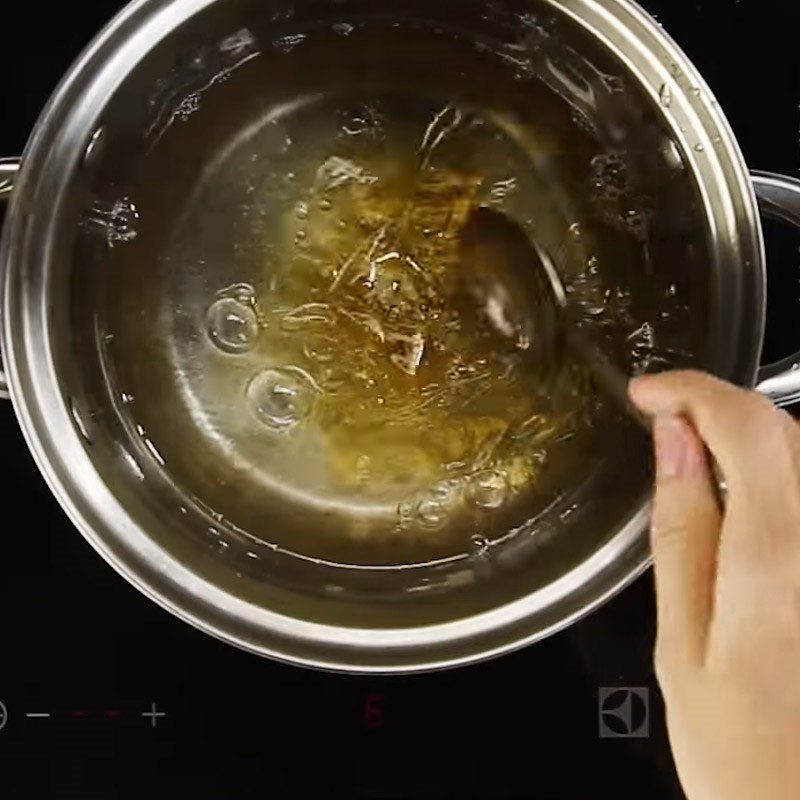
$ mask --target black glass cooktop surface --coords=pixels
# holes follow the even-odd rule
[[[529,798],[533,800],[600,800],[606,798],[681,799],[666,738],[662,704],[650,661],[655,627],[652,581],[648,574],[593,616],[543,643],[489,663],[446,673],[398,678],[341,676],[288,667],[241,652],[184,625],[141,595],[113,572],[72,527],[44,484],[26,448],[9,403],[0,403],[3,470],[0,564],[0,799],[177,797],[220,798]],[[645,4],[699,66],[726,111],[751,167],[797,175],[800,164],[800,60],[796,37],[797,10],[784,0],[648,0]],[[83,46],[121,5],[113,0],[79,0],[69,3],[14,2],[3,7],[0,155],[18,155],[52,88]],[[797,240],[769,227],[771,269],[769,358],[787,355],[800,338],[795,329],[798,267]]]

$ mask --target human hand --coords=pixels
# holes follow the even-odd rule
[[[637,408],[654,417],[657,483],[652,532],[658,611],[656,669],[665,699],[670,738],[681,782],[690,800],[797,800],[800,796],[800,428],[790,416],[774,408],[766,399],[698,373],[679,372],[641,378],[631,384],[630,395]],[[717,462],[728,486],[725,509],[721,511],[705,448]]]

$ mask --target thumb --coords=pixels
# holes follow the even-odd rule
[[[721,515],[704,447],[696,432],[686,420],[678,416],[668,415],[656,418],[654,425],[654,439],[656,455],[656,492],[653,516],[652,531],[658,611],[659,651],[670,660],[678,659],[698,663],[703,660],[708,629],[711,621],[721,520]]]

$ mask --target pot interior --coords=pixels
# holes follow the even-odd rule
[[[546,3],[302,1],[290,5],[232,0],[209,5],[151,48],[108,101],[76,178],[73,261],[59,278],[69,288],[68,331],[57,347],[67,397],[93,460],[133,518],[162,544],[231,592],[290,613],[349,624],[421,624],[493,607],[543,587],[589,559],[642,510],[650,487],[649,443],[619,408],[596,391],[579,362],[543,379],[532,355],[508,345],[454,306],[459,233],[471,208],[492,204],[516,220],[554,258],[581,324],[629,374],[707,363],[710,258],[705,215],[691,171],[663,120],[663,110],[614,59]]]

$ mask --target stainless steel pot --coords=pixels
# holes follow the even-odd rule
[[[503,653],[547,637],[599,606],[648,568],[648,493],[637,482],[612,509],[603,499],[603,476],[593,478],[593,501],[571,515],[569,506],[553,509],[561,532],[537,547],[535,531],[522,530],[487,560],[450,560],[416,568],[347,570],[232,538],[221,547],[211,509],[187,503],[158,461],[136,446],[104,396],[110,379],[103,371],[103,337],[95,324],[93,284],[103,261],[84,240],[101,230],[103,248],[122,248],[135,234],[137,209],[127,201],[98,206],[99,187],[119,187],[132,152],[145,152],[173,125],[189,117],[205,94],[272,43],[286,52],[305,39],[309,25],[334,25],[344,37],[364,15],[383,14],[441,31],[458,26],[463,39],[488,33],[506,46],[499,55],[526,80],[541,67],[555,93],[569,92],[577,120],[603,99],[581,66],[553,59],[547,44],[563,33],[573,55],[585,46],[606,66],[601,83],[612,97],[610,70],[623,79],[666,134],[653,145],[697,190],[698,210],[708,247],[703,288],[708,300],[697,364],[744,386],[756,386],[780,406],[800,400],[800,354],[778,365],[759,368],[765,313],[765,267],[757,198],[766,214],[800,225],[800,181],[774,175],[748,173],[730,128],[704,80],[655,21],[627,0],[536,0],[499,3],[401,0],[381,6],[350,0],[299,0],[290,6],[246,0],[137,0],[120,13],[97,37],[66,76],[41,116],[22,159],[0,164],[0,198],[10,198],[3,239],[3,354],[8,390],[35,460],[65,511],[96,550],[133,585],[180,618],[221,639],[251,651],[298,664],[349,671],[405,672],[456,666]],[[165,186],[193,168],[177,165],[164,178]]]

